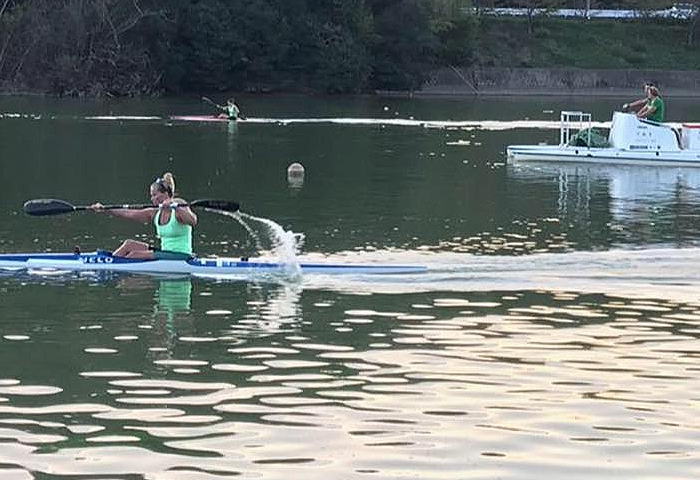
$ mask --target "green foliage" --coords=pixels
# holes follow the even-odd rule
[[[550,18],[530,37],[527,33],[527,23],[525,19],[511,18],[482,18],[478,37],[477,56],[474,64],[485,66],[506,67],[533,67],[537,68],[566,67],[600,69],[624,69],[628,68],[649,69],[691,70],[700,69],[700,50],[686,46],[687,26],[682,23],[670,21],[658,23],[623,22],[608,20],[581,22]]]
[[[471,2],[467,0],[432,0],[431,29],[438,41],[437,59],[440,64],[449,65],[463,65],[471,63],[474,57],[477,40],[478,18],[470,13]]]
[[[280,22],[277,13],[271,8],[262,9],[259,1],[243,2],[227,2],[223,0],[203,0],[186,5],[179,13],[180,19],[172,49],[172,56],[166,68],[168,85],[189,90],[197,89],[214,90],[240,89],[245,83],[245,75],[249,70],[254,74],[269,69],[269,63],[273,63],[278,53],[268,47],[279,44],[279,35],[284,35],[286,25]],[[251,37],[246,30],[254,25],[255,40],[251,43],[247,42]],[[257,48],[263,55],[256,54]],[[248,14],[247,8],[253,10]]]
[[[439,59],[439,63],[447,65],[467,65],[473,62],[476,54],[477,37],[479,25],[476,17],[470,16],[466,16],[444,25],[436,33],[439,40],[439,47],[438,51]]]
[[[152,53],[164,32],[161,23],[155,21],[166,10],[149,10],[145,5],[137,9],[133,2],[125,0],[36,0],[13,3],[0,19],[0,38],[3,46],[0,61],[0,79],[7,85],[54,92],[60,94],[148,94],[159,90],[159,73],[153,68]]]
[[[330,92],[352,92],[360,90],[364,86],[369,70],[366,42],[372,24],[361,0],[306,1],[302,0],[200,0],[185,7],[180,13],[180,26],[173,46],[171,59],[166,68],[166,84],[172,89],[197,90],[219,90],[266,89],[268,85],[281,85],[288,89],[309,87]]]
[[[371,79],[371,83],[374,88],[382,88],[398,90],[413,90],[419,88],[425,81],[430,71],[436,64],[437,38],[430,29],[430,3],[426,0],[403,0],[393,4],[393,8],[383,8],[375,18],[376,39],[372,45],[373,63],[374,67]]]
[[[379,89],[416,90],[436,66],[578,67],[585,68],[700,68],[697,49],[698,18],[685,22],[654,19],[632,22],[562,20],[542,15],[514,18],[473,15],[470,7],[520,6],[555,8],[566,0],[355,0],[9,0],[0,2],[7,7],[0,12],[0,85],[7,89],[23,88],[66,95],[139,95],[165,92],[250,91],[285,90],[350,93]],[[655,4],[656,0],[591,0],[592,7],[643,8]]]

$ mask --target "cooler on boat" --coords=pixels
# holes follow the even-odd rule
[[[683,149],[688,150],[700,150],[700,124],[683,124],[681,131],[681,145]]]

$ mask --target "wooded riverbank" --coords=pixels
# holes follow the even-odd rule
[[[523,18],[490,16],[464,6],[470,2],[458,0],[351,0],[322,2],[278,0],[6,0],[0,2],[0,92],[30,92],[74,96],[138,96],[216,92],[285,92],[358,94],[380,91],[466,94],[469,90],[518,94],[522,90],[536,92],[627,89],[650,78],[644,70],[699,72],[698,13],[691,20],[640,18],[632,20],[597,20],[552,18],[544,14]],[[690,92],[698,85],[683,83],[678,75],[667,86]],[[638,76],[618,72],[641,71]]]

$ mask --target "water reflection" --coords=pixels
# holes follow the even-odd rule
[[[228,155],[231,160],[235,157],[236,149],[236,143],[238,136],[239,131],[239,127],[238,122],[234,121],[229,121],[224,124],[226,131]]]
[[[593,222],[604,220],[603,226],[612,240],[636,243],[672,242],[678,245],[691,244],[699,232],[694,220],[695,212],[700,204],[700,169],[639,166],[617,166],[578,164],[558,164],[533,162],[526,165],[511,166],[508,171],[511,177],[519,181],[549,183],[556,186],[556,197],[554,201],[558,216],[562,219],[572,221],[594,234]]]
[[[422,478],[612,478],[700,478],[696,417],[700,328],[700,256],[698,248],[589,251],[621,239],[624,244],[696,239],[694,183],[664,177],[622,182],[620,172],[490,169],[513,132],[476,131],[480,147],[444,150],[445,129],[379,128],[374,120],[368,128],[339,123],[274,128],[275,142],[270,142],[271,125],[243,124],[234,142],[217,126],[164,128],[159,124],[81,122],[82,135],[72,122],[30,122],[35,129],[21,132],[12,121],[6,127],[7,173],[17,180],[4,188],[6,205],[20,205],[28,191],[46,190],[75,198],[95,198],[94,188],[115,198],[142,196],[138,180],[122,185],[93,181],[83,163],[98,153],[107,169],[129,160],[137,167],[163,161],[166,151],[187,182],[187,190],[222,198],[239,197],[254,210],[308,234],[310,252],[323,261],[425,263],[437,268],[422,276],[278,279],[173,280],[150,277],[104,280],[94,276],[0,278],[0,477],[62,476],[68,478],[305,478],[404,478],[410,474]],[[65,242],[108,244],[127,231],[101,228],[97,218],[76,216],[37,221],[6,212],[3,250],[66,249]],[[282,173],[292,158],[302,158],[314,177],[343,181],[308,182],[292,209]],[[233,238],[227,224],[217,229],[202,225],[213,253],[221,253],[221,241]],[[455,103],[456,117],[496,118],[480,104],[465,115],[462,101]],[[285,116],[274,98],[265,116]],[[329,105],[314,102],[321,117]],[[42,142],[17,142],[28,135]],[[418,118],[447,118],[427,112]]]
[[[303,292],[303,285],[297,282],[287,283],[282,281],[262,284],[254,280],[242,281],[238,278],[234,279],[219,278],[216,282],[223,287],[230,285],[234,290],[242,289],[245,293],[245,302],[234,309],[211,305],[212,293],[211,280],[198,281],[189,276],[179,277],[154,277],[138,275],[118,276],[115,286],[127,295],[131,292],[144,292],[153,291],[153,307],[152,324],[157,338],[162,339],[163,345],[150,350],[171,355],[178,342],[184,340],[191,343],[217,341],[210,335],[195,334],[198,326],[192,323],[202,313],[212,319],[221,319],[229,321],[233,318],[237,319],[226,332],[228,340],[233,344],[238,343],[241,336],[265,336],[283,331],[293,331],[302,319],[301,297]],[[197,301],[193,309],[193,296]]]
[[[158,287],[154,295],[155,301],[155,315],[164,314],[170,323],[173,321],[177,313],[189,313],[191,308],[191,299],[193,286],[190,277],[184,278],[170,278],[158,280]]]
[[[126,319],[115,313],[98,328],[71,338],[79,350],[100,340],[121,353],[101,356],[102,375],[85,375],[87,362],[98,372],[96,355],[82,355],[80,364],[68,364],[61,376],[40,380],[30,372],[9,364],[10,379],[0,382],[0,431],[6,441],[0,451],[0,462],[19,470],[75,477],[142,475],[148,477],[238,475],[277,478],[282,467],[294,478],[362,477],[369,471],[382,478],[403,478],[408,469],[431,479],[436,469],[458,478],[467,470],[477,478],[515,478],[569,477],[572,472],[585,472],[585,478],[608,478],[624,467],[633,478],[644,472],[687,479],[698,473],[695,451],[698,436],[692,424],[695,390],[687,386],[697,378],[699,304],[563,291],[428,292],[391,295],[338,294],[322,289],[302,292],[244,288],[238,284],[193,284],[193,302],[181,301],[187,285],[157,281],[156,310],[174,313],[179,331],[169,358],[138,354],[155,341],[147,332],[127,343],[112,340]],[[34,345],[20,342],[2,345],[0,361],[39,348],[47,334],[33,332]],[[138,300],[106,297],[103,291],[84,289],[83,296],[124,305]],[[273,305],[272,299],[303,304],[304,318]],[[64,321],[82,323],[102,310],[73,311]],[[281,328],[263,323],[268,315],[297,320]],[[233,340],[230,327],[238,324],[249,331]],[[51,362],[60,363],[58,351],[43,349]],[[208,315],[213,305],[231,312],[226,315]],[[256,306],[259,323],[245,322]],[[122,295],[141,291],[132,282]],[[616,459],[610,462],[582,462],[599,457]]]

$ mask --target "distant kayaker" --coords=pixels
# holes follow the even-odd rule
[[[216,108],[224,112],[224,113],[218,115],[218,118],[229,119],[227,120],[235,121],[239,119],[246,120],[246,117],[241,113],[239,108],[236,104],[233,98],[228,99],[226,104],[224,105],[217,104],[217,103],[207,97],[202,97],[202,100]]]
[[[181,198],[175,197],[175,183],[173,174],[169,172],[155,179],[149,188],[150,199],[154,207],[137,210],[125,209],[103,209],[102,203],[94,203],[90,208],[97,212],[104,212],[115,216],[132,220],[142,223],[153,223],[157,237],[161,239],[160,249],[146,243],[131,239],[126,240],[113,252],[113,256],[137,259],[158,259],[179,260],[188,259],[193,255],[192,242],[192,231],[198,220],[197,215],[188,207],[175,206],[188,203]]]
[[[663,100],[659,94],[658,88],[654,86],[650,86],[648,89],[648,99],[646,103],[637,113],[637,117],[661,123],[665,121],[665,105]]]
[[[238,119],[240,115],[240,111],[239,107],[235,104],[235,100],[233,98],[229,98],[225,106],[218,106],[224,112],[218,116],[222,118],[227,118],[234,121]]]

